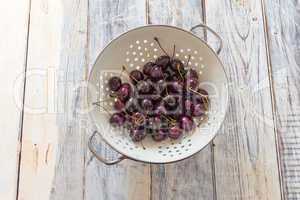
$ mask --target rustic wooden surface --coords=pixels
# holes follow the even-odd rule
[[[1,22],[0,34],[3,40],[0,44],[1,83],[0,118],[0,132],[2,140],[0,151],[0,199],[39,200],[85,200],[180,199],[220,199],[295,200],[300,198],[299,84],[299,43],[300,1],[266,0],[74,0],[44,0],[12,1],[2,2],[0,9]],[[99,53],[111,39],[132,28],[147,24],[171,24],[187,29],[200,22],[206,23],[220,34],[224,41],[224,48],[220,56],[230,80],[229,88],[231,95],[228,115],[216,139],[202,151],[193,157],[179,163],[164,165],[143,164],[127,160],[116,166],[105,166],[97,161],[87,149],[87,140],[93,129],[92,125],[81,111],[84,107],[84,88],[79,87],[80,83],[85,82],[94,61]],[[99,152],[110,157],[118,156],[99,140]],[[208,33],[207,42],[215,48],[217,41]],[[200,36],[206,35],[199,31]]]

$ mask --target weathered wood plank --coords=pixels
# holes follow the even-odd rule
[[[259,199],[263,200],[270,199],[281,199],[277,160],[275,136],[273,124],[271,100],[266,51],[261,2],[258,0],[249,1],[227,0],[210,0],[206,2],[207,24],[217,31],[224,40],[225,47],[220,57],[224,63],[230,81],[229,88],[231,94],[229,110],[225,123],[221,130],[219,136],[214,140],[216,187],[217,199]],[[217,42],[209,35],[209,42],[213,44]]]
[[[152,199],[190,199],[188,200],[197,199],[205,199],[210,200],[214,198],[213,176],[211,154],[211,147],[207,146],[206,148],[196,155],[189,159],[174,164],[162,165],[152,165]],[[193,26],[202,22],[202,5],[200,0],[191,0],[187,1],[181,0],[170,0],[166,1],[162,0],[149,0],[149,23],[156,24],[164,24],[173,25],[184,28],[188,30]]]
[[[300,144],[299,140],[300,136],[300,114],[299,103],[300,105],[299,92],[300,84],[299,73],[300,59],[299,61],[300,51],[299,35],[300,11],[299,12],[300,5],[300,1],[286,1],[274,0],[276,1],[264,0],[265,9],[268,25],[268,36],[270,59],[271,75],[273,82],[274,105],[276,125],[276,129],[278,136],[279,151],[281,166],[282,177],[284,196],[286,200],[299,199],[300,197]]]
[[[30,4],[28,0],[23,1],[13,0],[12,1],[2,2],[0,9],[1,26],[0,29],[1,40],[0,45],[0,74],[2,75],[0,81],[1,86],[0,93],[1,97],[0,104],[1,115],[0,116],[0,134],[2,142],[0,149],[0,199],[12,200],[16,198],[18,173],[20,134],[21,131],[20,126],[22,119],[22,107],[24,88],[24,80],[21,75],[25,69],[25,64],[27,48],[27,43],[28,21],[30,9]]]
[[[85,199],[92,200],[104,199],[107,200],[131,200],[150,199],[150,166],[147,164],[138,163],[131,161],[125,161],[115,166],[106,166],[92,157],[89,151],[87,151],[86,174],[85,172],[86,182],[86,186]],[[104,0],[100,1],[96,0],[90,0],[89,3],[89,48],[89,56],[88,58],[90,70],[97,56],[108,42],[120,34],[132,28],[139,26],[144,25],[146,20],[145,9],[145,1],[139,0]],[[98,146],[99,153],[109,157],[117,156],[116,154],[105,145],[104,142],[99,140],[95,145]]]
[[[80,115],[76,112],[81,103],[81,95],[76,87],[81,80],[84,80],[86,63],[85,58],[87,35],[87,6],[88,4],[86,0],[77,1],[73,0],[59,1],[60,0],[46,1],[32,0],[27,69],[27,74],[25,94],[25,110],[23,126],[23,134],[19,190],[19,200],[62,199],[66,199],[79,200],[83,199],[84,189],[84,167],[85,129],[82,128]]]

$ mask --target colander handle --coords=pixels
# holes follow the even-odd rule
[[[89,139],[88,145],[89,149],[96,158],[101,162],[107,165],[113,165],[118,163],[127,158],[126,156],[121,156],[114,160],[108,160],[97,154],[97,152],[94,147],[92,143],[93,140],[97,132],[98,131],[94,131],[92,135]]]
[[[209,31],[218,38],[219,42],[219,46],[217,50],[216,51],[217,55],[218,53],[218,56],[223,48],[223,41],[221,37],[211,28],[206,25],[201,23],[202,24],[199,24],[195,26],[194,26],[189,30],[195,34],[194,30],[198,28],[203,28]]]

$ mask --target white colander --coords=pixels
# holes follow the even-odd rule
[[[211,29],[203,24],[199,24],[191,29],[191,32],[173,26],[161,25],[152,25],[136,28],[121,35],[109,43],[99,55],[94,65],[89,78],[87,99],[89,104],[92,108],[90,114],[91,118],[96,126],[96,130],[91,137],[89,141],[89,147],[94,156],[102,162],[109,165],[115,164],[126,158],[138,161],[150,163],[168,163],[182,160],[189,157],[203,149],[216,135],[218,130],[223,122],[228,105],[228,94],[227,85],[228,81],[222,64],[217,55],[222,50],[222,39]],[[110,77],[119,75],[124,64],[129,70],[136,69],[141,69],[146,62],[153,61],[159,56],[164,54],[154,40],[154,37],[159,38],[161,44],[170,56],[173,52],[173,45],[176,45],[175,57],[186,62],[189,55],[190,57],[189,67],[196,69],[199,73],[201,87],[208,91],[210,100],[210,107],[207,114],[208,118],[192,133],[184,135],[181,139],[175,140],[168,139],[164,141],[160,142],[153,141],[151,137],[146,137],[142,142],[136,143],[131,140],[128,132],[124,129],[117,129],[110,126],[109,121],[109,115],[106,111],[111,107],[113,102],[109,101],[108,94],[107,81]],[[98,155],[93,145],[93,139],[96,133],[100,133],[102,137],[111,147],[123,155],[115,160],[109,160]],[[202,40],[193,34],[193,30],[200,27],[210,31],[220,40],[220,45],[216,53]],[[96,102],[103,102],[101,107],[94,104]],[[126,74],[122,77],[124,81],[129,78]]]

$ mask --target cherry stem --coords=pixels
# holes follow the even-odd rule
[[[205,109],[208,110],[209,108],[209,104],[210,106],[209,102],[208,95],[201,94],[201,93],[196,91],[191,88],[187,88],[194,93],[195,93],[205,98],[204,99],[205,103],[204,101]]]
[[[174,43],[173,49],[172,60],[174,59],[176,46]]]
[[[176,120],[170,117],[164,116],[166,115],[161,114],[164,118],[168,120],[170,123],[174,125],[176,122]]]
[[[184,78],[182,73],[181,72],[179,66],[180,68],[180,64],[178,62],[177,66],[177,70],[181,77],[182,81],[184,81]]]
[[[157,43],[162,51],[168,56],[170,56],[168,54],[161,45],[161,44],[158,38],[156,37],[154,37],[154,39]]]
[[[186,65],[186,69],[188,67],[191,57],[191,55],[189,55],[188,58]]]
[[[112,116],[112,115],[109,110],[100,104],[102,102],[100,101],[92,103],[92,105],[95,105],[100,107],[111,116]]]

